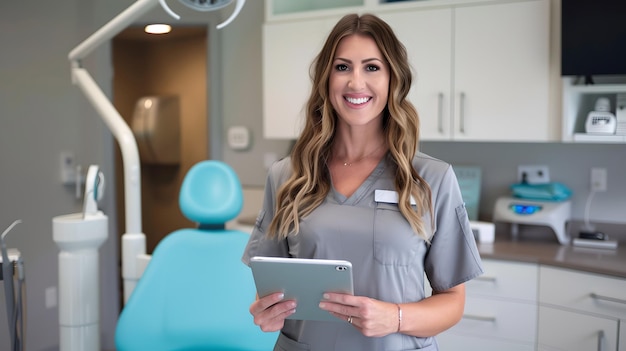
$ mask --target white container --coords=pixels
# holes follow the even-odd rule
[[[108,237],[108,217],[99,211],[94,214],[86,216],[82,213],[78,213],[60,216],[53,218],[53,239],[60,249],[59,258],[59,302],[60,351],[100,351],[100,327],[99,258],[98,249]]]

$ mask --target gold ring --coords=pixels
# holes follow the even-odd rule
[[[350,316],[347,318],[347,322],[351,324],[352,324],[352,320],[353,318],[354,317]]]

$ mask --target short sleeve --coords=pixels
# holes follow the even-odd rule
[[[436,188],[431,187],[433,198],[435,229],[425,260],[425,270],[431,285],[435,291],[443,291],[472,279],[483,273],[482,265],[465,206],[461,194],[457,179],[451,166],[448,166]]]

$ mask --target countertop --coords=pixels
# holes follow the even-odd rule
[[[496,239],[494,243],[478,243],[477,245],[482,258],[534,263],[598,274],[602,274],[626,279],[626,242],[620,240],[618,247],[614,249],[601,249],[580,247],[559,244],[555,239],[550,239],[553,235],[548,235],[546,240],[534,238],[529,240],[522,239],[518,241],[512,240],[510,236],[501,232],[496,234]],[[238,220],[238,224],[230,226],[250,233],[256,217],[245,217]]]
[[[576,270],[580,271],[613,276],[626,279],[626,243],[620,242],[616,249],[603,249],[579,247],[570,245],[561,245],[555,242],[533,241],[514,241],[510,239],[496,239],[495,243],[479,243],[478,248],[482,258],[534,263]]]

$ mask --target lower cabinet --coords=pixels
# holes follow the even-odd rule
[[[483,259],[485,274],[471,281],[466,284],[466,303],[463,318],[457,325],[441,334],[437,338],[440,348],[447,351],[464,350],[509,350],[530,351],[535,350],[536,342],[537,318],[537,297],[538,269],[536,264],[532,264]]]
[[[617,350],[618,320],[577,312],[568,311],[550,307],[541,306],[539,311],[539,344],[538,350],[543,351],[552,351],[557,350],[570,351],[583,350],[587,351],[596,350],[600,351]]]
[[[623,322],[626,318],[626,280],[619,278],[552,267],[541,266],[539,276],[540,294],[538,350],[565,350],[569,351],[608,350],[626,350],[626,326]]]
[[[466,284],[466,303],[463,318],[457,325],[437,336],[440,349],[448,351],[474,350],[489,351],[558,351],[626,351],[626,279],[537,264],[489,259],[483,259],[485,274]]]

